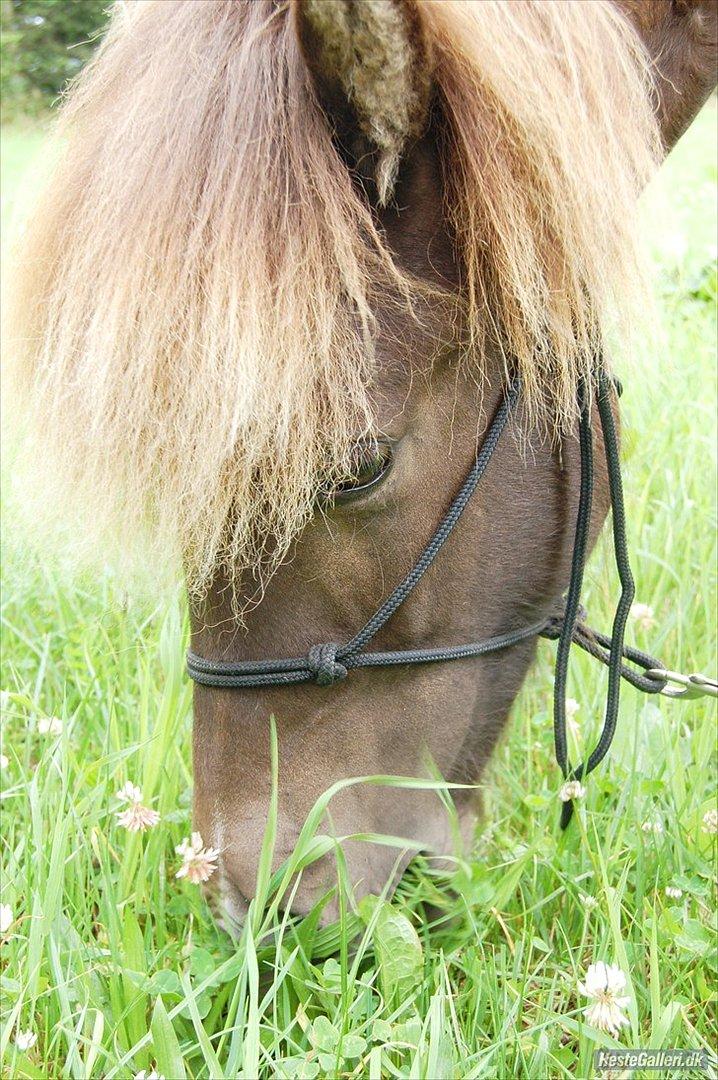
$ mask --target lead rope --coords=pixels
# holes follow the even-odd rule
[[[656,693],[664,689],[667,680],[658,678],[650,679],[635,673],[627,675],[622,660],[625,655],[648,670],[660,669],[660,663],[638,650],[626,650],[624,646],[625,628],[635,592],[635,585],[629,562],[619,448],[610,397],[612,380],[601,366],[597,381],[597,403],[608,475],[612,517],[612,533],[615,560],[622,591],[615,612],[610,638],[601,636],[600,644],[609,651],[607,657],[593,650],[591,638],[599,638],[578,623],[578,610],[590,521],[594,478],[591,409],[586,383],[582,381],[579,388],[581,468],[581,481],[571,575],[564,619],[558,645],[554,691],[554,724],[556,757],[566,779],[580,781],[594,770],[605,756],[614,737],[619,712],[621,677],[625,676],[643,692]],[[571,769],[567,752],[565,702],[567,672],[570,647],[573,640],[603,661],[608,666],[608,685],[603,726],[598,743],[585,762]],[[574,807],[573,799],[563,803],[560,828],[565,829],[572,818]],[[620,396],[620,384],[613,384]]]
[[[580,464],[580,487],[569,586],[558,639],[554,683],[554,739],[556,759],[567,781],[573,774],[568,757],[566,729],[566,696],[568,669],[571,648],[577,626],[591,516],[593,485],[593,451],[590,409],[590,398],[585,380],[581,379],[578,389]],[[562,827],[566,827],[573,811],[573,803],[568,801],[562,814]]]

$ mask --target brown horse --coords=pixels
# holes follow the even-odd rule
[[[635,200],[663,150],[669,150],[702,104],[716,79],[715,0],[299,0],[160,0],[118,6],[107,39],[64,105],[58,167],[25,236],[14,304],[21,414],[43,451],[25,457],[39,466],[43,520],[56,504],[97,550],[162,571],[181,565],[190,591],[193,648],[203,656],[225,660],[303,655],[312,642],[349,639],[416,560],[472,462],[511,368],[522,375],[522,402],[474,497],[439,559],[371,647],[393,649],[478,640],[536,620],[554,608],[567,585],[577,499],[576,387],[589,376],[608,326],[625,325],[641,281],[633,230]],[[423,775],[429,757],[447,779],[478,780],[535,653],[528,640],[495,655],[448,664],[357,670],[330,690],[310,685],[242,691],[196,688],[194,730],[195,828],[221,852],[218,891],[230,916],[241,917],[252,895],[270,785],[268,717],[276,717],[280,754],[279,862],[289,853],[313,800],[337,779],[378,773]],[[335,833],[380,832],[405,836],[440,854],[450,848],[446,815],[431,794],[357,785],[330,805]],[[361,891],[379,889],[392,871],[394,852],[365,844],[345,845],[350,876]],[[333,870],[320,861],[304,872],[295,909],[305,912],[331,884]],[[594,540],[609,506],[605,474],[599,470],[592,528]],[[464,829],[471,831],[476,806],[468,795],[458,803]]]

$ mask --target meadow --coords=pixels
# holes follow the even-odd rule
[[[485,817],[473,852],[449,875],[417,857],[395,895],[355,906],[345,892],[339,858],[340,922],[324,930],[311,917],[295,927],[278,910],[291,873],[332,842],[315,838],[324,804],[317,805],[287,871],[269,874],[273,818],[271,809],[257,898],[244,931],[234,940],[217,928],[196,884],[175,876],[191,826],[191,687],[182,669],[187,615],[178,596],[151,610],[106,578],[72,581],[27,549],[16,523],[11,481],[6,476],[2,616],[2,919],[0,923],[0,1052],[4,1077],[189,1077],[590,1078],[593,1052],[602,1046],[712,1048],[716,1046],[715,849],[716,709],[708,698],[681,703],[624,689],[619,730],[609,758],[590,779],[573,826],[559,832],[559,774],[553,758],[550,703],[554,646],[545,641],[484,784]],[[656,269],[656,290],[663,323],[649,344],[617,359],[623,395],[625,482],[637,599],[646,607],[631,619],[629,638],[680,671],[716,669],[716,108],[713,100],[672,155],[643,201],[644,226]],[[626,976],[626,1024],[616,1038],[588,1024],[580,985],[590,964],[600,960],[619,966]],[[13,127],[3,137],[3,221],[8,223],[18,194],[31,186],[43,131]],[[606,675],[590,659],[573,655],[570,692],[578,704],[571,735],[576,744],[594,743],[602,712]],[[607,535],[589,567],[585,601],[594,625],[608,628],[617,590]],[[143,834],[122,829],[116,793],[130,780],[161,819]]]

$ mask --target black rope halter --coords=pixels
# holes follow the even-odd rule
[[[189,649],[186,666],[192,679],[201,685],[226,689],[289,685],[313,681],[327,687],[345,678],[355,668],[427,663],[475,657],[504,649],[537,635],[558,640],[554,692],[554,734],[556,758],[566,780],[581,780],[596,768],[610,747],[618,717],[621,677],[648,694],[664,691],[672,675],[651,655],[624,644],[625,625],[635,591],[628,555],[618,442],[610,399],[612,386],[620,394],[620,386],[602,368],[598,369],[596,395],[608,475],[612,511],[614,550],[621,590],[610,637],[590,630],[581,619],[580,599],[588,542],[594,482],[593,438],[589,389],[584,380],[579,383],[579,433],[581,472],[579,498],[569,585],[563,613],[479,642],[443,647],[376,652],[364,651],[367,644],[386,623],[415,588],[453,530],[483,476],[521,393],[516,377],[508,385],[467,478],[413,568],[353,638],[344,644],[330,643],[313,645],[304,657],[234,662],[206,660]],[[572,767],[568,758],[566,730],[566,688],[570,650],[573,642],[608,667],[608,685],[603,727],[598,743],[585,762]],[[695,693],[716,693],[716,684],[700,676],[682,676]],[[573,799],[563,804],[561,824],[565,829],[573,814]]]

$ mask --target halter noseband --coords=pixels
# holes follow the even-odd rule
[[[520,398],[519,378],[514,378],[508,385],[467,478],[413,568],[354,637],[344,644],[326,643],[312,646],[305,657],[234,662],[208,660],[188,650],[186,667],[191,678],[201,685],[226,689],[289,685],[313,681],[327,687],[345,678],[352,669],[456,660],[492,653],[537,636],[558,640],[554,689],[554,736],[556,757],[565,778],[579,780],[591,773],[608,751],[614,735],[618,716],[621,677],[645,693],[676,692],[667,690],[670,675],[654,657],[624,643],[625,626],[635,590],[628,557],[618,441],[610,400],[612,385],[621,394],[621,387],[600,365],[597,375],[597,403],[608,474],[613,523],[614,554],[622,588],[610,636],[594,632],[583,623],[580,597],[588,542],[594,481],[590,394],[584,380],[579,385],[580,489],[570,579],[563,612],[479,642],[443,647],[376,652],[364,652],[364,648],[415,588],[453,530],[485,472],[508,421]],[[568,759],[566,731],[566,689],[569,657],[572,642],[608,666],[608,685],[603,726],[599,741],[585,762],[572,767]],[[701,676],[681,676],[693,693],[718,694],[718,684]],[[563,803],[561,827],[567,827],[573,812],[573,801]]]

